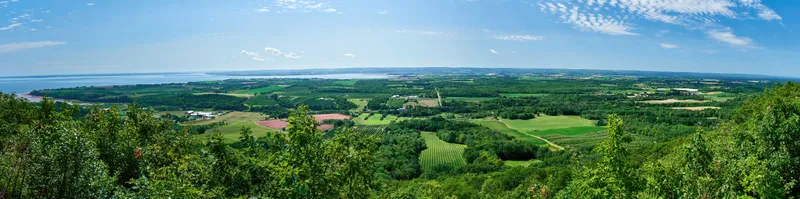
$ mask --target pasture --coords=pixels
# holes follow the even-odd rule
[[[551,129],[539,131],[532,131],[528,132],[528,133],[539,136],[558,134],[559,135],[579,135],[593,132],[597,132],[604,131],[606,127],[594,126],[578,126],[576,127],[563,128],[555,129]]]
[[[511,98],[518,97],[541,97],[551,95],[549,94],[534,94],[516,93],[504,93],[499,95],[506,97],[513,97]]]
[[[421,136],[424,138],[427,148],[420,154],[420,163],[424,171],[432,169],[435,165],[449,165],[456,168],[466,164],[463,154],[466,147],[466,145],[448,143],[439,139],[434,132],[421,132]]]
[[[375,114],[369,117],[368,119],[364,120],[363,117],[366,117],[366,114],[363,114],[358,117],[362,119],[360,124],[367,125],[386,125],[392,123],[390,122],[396,120],[401,119],[396,116],[392,115],[387,115],[382,121],[381,119],[383,115],[379,114]],[[406,118],[401,118],[404,119]]]
[[[528,142],[540,145],[545,145],[547,143],[539,139],[526,134],[519,131],[515,129],[510,128],[503,123],[499,121],[495,120],[476,120],[472,122],[493,130],[495,130],[507,135],[514,137],[517,140],[524,142]]]
[[[540,116],[533,119],[527,120],[503,120],[504,123],[508,124],[509,127],[525,132],[539,130],[557,129],[574,127],[583,126],[594,126],[594,121],[589,120],[582,118],[578,116]]]
[[[351,98],[347,100],[357,105],[357,108],[351,109],[351,111],[354,111],[359,112],[365,108],[367,106],[368,102],[366,99],[355,98]]]
[[[682,100],[672,99],[668,99],[666,100],[653,100],[643,101],[644,103],[657,104],[664,104],[683,103],[702,103],[709,102],[711,101],[703,100]]]
[[[266,86],[268,87],[264,87],[246,90],[241,90],[234,93],[241,94],[252,94],[265,93],[269,93],[285,89],[285,87],[279,86]]]
[[[672,107],[672,109],[677,110],[683,110],[696,111],[700,111],[710,109],[720,109],[720,107],[706,106],[700,106],[698,107]]]
[[[526,167],[532,164],[543,162],[540,160],[534,159],[532,160],[505,160],[504,163],[505,166],[513,166]]]
[[[194,125],[206,125],[218,122],[225,122],[225,125],[216,128],[209,132],[219,131],[224,137],[226,142],[231,143],[238,141],[239,132],[242,127],[248,127],[252,129],[254,137],[262,137],[266,135],[268,131],[273,131],[270,129],[256,123],[266,117],[260,113],[248,112],[231,112],[226,114],[215,117],[217,118],[206,120],[198,120],[180,124],[185,126]],[[197,135],[201,137],[205,135]]]
[[[336,84],[352,86],[356,84],[355,83],[359,80],[342,80],[338,81],[333,82]]]
[[[445,100],[454,101],[484,101],[493,100],[496,98],[486,97],[446,97]]]

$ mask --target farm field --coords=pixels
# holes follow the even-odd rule
[[[269,87],[265,87],[247,90],[241,90],[234,93],[241,94],[252,94],[265,93],[269,93],[285,89],[285,87],[279,86],[267,86]]]
[[[382,121],[381,118],[383,115],[379,114],[375,114],[371,116],[367,119],[363,119],[369,114],[365,113],[364,113],[358,116],[361,120],[360,123],[364,125],[385,125],[389,124],[393,121],[398,120],[404,120],[409,118],[399,117],[398,117],[394,115],[387,115]]]
[[[254,94],[242,93],[218,93],[208,92],[204,92],[202,93],[193,93],[193,95],[213,95],[215,94],[220,95],[224,95],[238,97],[243,97],[247,98],[248,97],[252,97],[253,95]]]
[[[333,83],[338,84],[350,86],[356,85],[354,84],[359,80],[339,80],[341,81],[336,81]]]
[[[535,160],[524,160],[520,161],[512,160],[505,160],[504,163],[505,166],[513,166],[526,167],[530,165],[536,163],[541,162],[543,161],[539,160],[533,159]]]
[[[356,98],[351,98],[347,100],[357,105],[357,108],[351,109],[351,111],[358,111],[365,110],[363,109],[367,106],[368,102],[366,99]]]
[[[496,98],[486,97],[446,97],[445,100],[458,101],[484,101],[493,100]]]
[[[509,127],[525,132],[527,131],[542,130],[555,129],[575,127],[582,126],[594,126],[594,122],[590,120],[585,119],[578,116],[540,116],[533,119],[527,120],[503,120],[503,122],[509,125]]]
[[[481,125],[490,129],[498,131],[507,135],[513,136],[516,139],[524,142],[528,142],[542,145],[546,145],[547,143],[537,138],[533,137],[514,129],[509,128],[503,123],[499,121],[495,120],[475,120],[474,123]]]
[[[547,96],[551,94],[533,94],[515,93],[504,93],[499,95],[506,97],[538,97]]]
[[[421,132],[421,136],[424,138],[427,148],[420,154],[420,163],[424,171],[432,169],[435,165],[450,165],[455,168],[466,164],[463,155],[466,145],[448,143],[439,139],[434,132]]]
[[[199,120],[188,122],[181,124],[185,126],[188,125],[205,125],[223,121],[230,124],[246,121],[253,122],[262,120],[266,117],[263,114],[254,112],[231,112],[215,117],[214,119],[206,120]]]
[[[594,132],[599,132],[605,130],[605,127],[597,126],[580,126],[576,127],[563,128],[555,129],[551,129],[539,131],[529,131],[528,133],[539,136],[558,134],[561,135],[579,135]]]
[[[653,100],[643,101],[644,103],[657,104],[663,104],[682,103],[702,103],[709,102],[711,101],[703,100],[682,100],[672,99],[668,99],[666,100]]]
[[[706,106],[700,106],[698,107],[672,107],[672,109],[679,110],[685,110],[696,111],[700,111],[708,109],[721,109],[720,107]]]
[[[233,143],[239,141],[240,131],[242,127],[250,128],[253,133],[252,135],[257,138],[263,137],[267,135],[267,133],[274,130],[268,128],[260,125],[253,121],[243,121],[234,123],[219,127],[213,130],[219,131],[225,139],[226,143]]]

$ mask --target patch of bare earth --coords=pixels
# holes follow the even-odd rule
[[[341,114],[316,114],[318,115],[313,115],[313,116],[317,122],[322,122],[326,120],[343,120],[350,119],[350,116]]]

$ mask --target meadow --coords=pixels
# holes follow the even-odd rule
[[[534,131],[539,130],[557,129],[574,127],[583,126],[594,126],[594,122],[590,120],[585,119],[578,116],[540,116],[533,119],[527,120],[501,120],[505,123],[510,127],[524,132]]]
[[[282,90],[286,88],[282,86],[266,86],[268,87],[264,87],[246,90],[242,90],[235,92],[238,94],[250,94],[269,93],[273,93],[271,92]]]
[[[506,97],[538,97],[547,96],[551,94],[534,94],[516,93],[504,93],[499,95]]]
[[[268,131],[272,131],[271,129],[257,124],[256,122],[265,119],[265,115],[260,113],[248,112],[231,112],[218,116],[213,119],[197,120],[180,124],[184,126],[195,125],[206,125],[218,122],[225,122],[225,125],[216,128],[211,131],[219,131],[228,143],[232,143],[238,141],[239,133],[242,127],[250,127],[253,131],[253,136],[258,137],[262,137],[266,135]],[[205,138],[205,135],[199,135],[197,136]]]
[[[474,120],[473,122],[477,124],[481,125],[490,129],[498,131],[507,135],[509,135],[520,141],[533,143],[541,145],[546,145],[547,143],[540,139],[531,136],[514,129],[509,128],[506,124],[496,120]]]
[[[424,171],[430,170],[437,165],[449,165],[456,168],[466,164],[466,162],[463,157],[464,150],[466,145],[448,143],[439,139],[434,132],[421,132],[421,136],[423,137],[428,148],[424,150],[420,156],[420,163]]]

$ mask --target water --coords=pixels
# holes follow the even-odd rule
[[[34,90],[48,89],[67,88],[85,86],[99,86],[122,85],[147,84],[177,83],[181,83],[216,80],[237,79],[270,78],[311,78],[334,79],[374,79],[387,78],[390,76],[383,74],[341,74],[319,75],[299,75],[277,76],[235,76],[211,75],[204,73],[172,73],[170,74],[130,74],[108,75],[80,75],[49,77],[0,77],[0,92],[7,93],[11,93],[24,94]],[[25,96],[27,99],[31,96]]]

